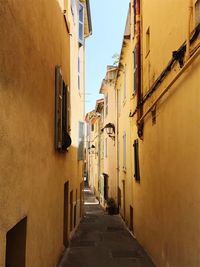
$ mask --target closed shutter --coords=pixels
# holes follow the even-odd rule
[[[79,3],[79,43],[83,45],[84,43],[84,6],[80,1]]]
[[[79,126],[78,141],[78,160],[84,160],[84,122],[80,122],[79,120]]]

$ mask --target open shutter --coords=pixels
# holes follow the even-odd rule
[[[78,160],[84,160],[84,122],[80,122],[79,120],[79,126],[78,141]]]
[[[59,150],[62,149],[62,111],[63,113],[62,107],[63,85],[61,72],[61,68],[60,66],[56,66],[55,71],[55,148]]]
[[[84,6],[79,0],[79,42],[82,46],[84,43]]]
[[[134,176],[136,181],[140,181],[140,176],[139,161],[139,154],[138,143],[138,139],[137,139],[135,140],[134,141],[134,145],[133,143],[134,149],[134,158],[135,172]]]

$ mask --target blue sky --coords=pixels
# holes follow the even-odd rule
[[[92,23],[93,32],[91,36],[86,40],[86,112],[91,111],[95,106],[96,99],[101,98],[103,95],[99,95],[99,91],[101,84],[102,80],[105,76],[106,72],[106,66],[113,64],[114,60],[112,57],[115,53],[121,54],[120,53],[122,42],[126,19],[128,11],[129,0],[90,0]]]

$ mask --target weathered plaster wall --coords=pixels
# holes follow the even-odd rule
[[[82,174],[82,163],[77,163],[77,152],[78,132],[74,125],[84,118],[79,98],[72,98],[72,106],[80,107],[79,113],[74,113],[74,107],[72,111],[72,130],[71,134],[73,143],[68,153],[61,154],[54,151],[54,120],[55,64],[61,64],[63,77],[66,83],[70,85],[70,67],[69,63],[70,51],[70,42],[63,16],[57,1],[23,1],[17,2],[10,0],[0,2],[0,21],[2,26],[0,30],[0,103],[1,107],[0,132],[0,142],[1,146],[0,159],[0,231],[1,243],[0,266],[4,267],[5,261],[6,232],[25,216],[28,216],[27,227],[27,238],[26,265],[30,267],[41,266],[55,267],[63,248],[63,212],[64,184],[68,179],[70,186],[70,190],[74,189],[74,203],[75,201],[75,190],[78,189],[78,199],[80,195],[79,191]],[[77,220],[80,218],[77,211]],[[78,55],[76,50],[73,55]]]

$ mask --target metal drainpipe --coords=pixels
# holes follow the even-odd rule
[[[140,19],[140,11],[141,9],[140,4],[140,0],[136,0],[136,36],[137,40],[136,47],[137,55],[136,53],[137,67],[137,82],[136,80],[137,88],[137,106],[140,106],[141,96],[141,38]],[[138,134],[141,139],[143,134],[142,128],[143,128],[142,124],[138,124]],[[142,107],[140,107],[137,112],[137,121],[139,121],[142,115]]]

